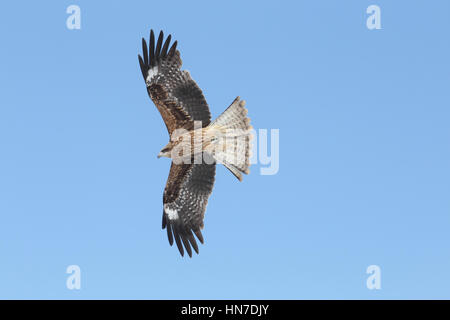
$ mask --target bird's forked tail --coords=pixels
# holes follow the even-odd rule
[[[214,150],[212,154],[217,163],[221,163],[226,167],[242,182],[242,173],[248,174],[249,170],[251,153],[252,126],[250,124],[250,120],[247,116],[247,110],[245,107],[245,101],[237,97],[229,107],[215,120],[208,126],[214,133]]]

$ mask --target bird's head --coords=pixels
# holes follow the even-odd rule
[[[162,148],[157,157],[157,158],[166,157],[171,158],[171,152],[173,147],[171,142],[170,142],[163,148]]]

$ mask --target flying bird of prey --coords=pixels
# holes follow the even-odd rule
[[[194,234],[200,242],[204,242],[201,230],[204,226],[203,221],[208,199],[214,186],[216,163],[224,164],[241,182],[243,173],[248,175],[251,144],[251,128],[244,101],[237,97],[227,109],[215,120],[211,122],[211,116],[208,105],[201,90],[186,70],[181,70],[182,63],[176,40],[171,46],[171,34],[165,40],[162,30],[156,42],[153,30],[151,29],[149,43],[142,39],[143,58],[138,54],[139,63],[148,93],[163,118],[170,137],[169,143],[160,152],[158,157],[168,157],[173,160],[163,196],[163,206],[162,229],[166,228],[170,246],[174,241],[183,257],[185,249],[192,258],[192,248],[198,253],[198,246]]]

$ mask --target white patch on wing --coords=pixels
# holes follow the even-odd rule
[[[154,78],[153,77],[157,75],[158,71],[158,66],[156,66],[148,70],[148,72],[146,80],[148,82],[152,82],[150,81]]]
[[[170,206],[166,204],[164,204],[164,210],[168,216],[169,220],[175,220],[179,218],[178,213],[176,209],[172,209],[168,207]]]

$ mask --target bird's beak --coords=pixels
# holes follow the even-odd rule
[[[158,159],[162,157],[163,155],[161,151],[157,156]]]

